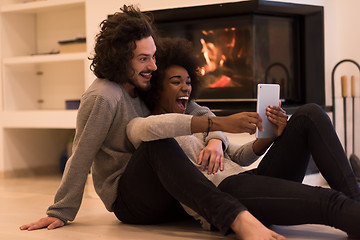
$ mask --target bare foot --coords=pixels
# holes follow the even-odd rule
[[[285,237],[267,228],[248,211],[243,211],[238,214],[238,215],[234,221],[231,226],[232,230],[235,232],[237,239],[242,240],[283,240],[286,238]]]

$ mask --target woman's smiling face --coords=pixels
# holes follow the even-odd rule
[[[191,84],[191,80],[188,73],[186,69],[182,67],[177,65],[173,65],[166,69],[165,74],[163,81],[163,88],[160,97],[159,101],[156,107],[156,113],[184,113],[191,93],[192,88]]]

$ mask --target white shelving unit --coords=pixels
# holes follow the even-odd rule
[[[65,101],[79,99],[88,85],[86,79],[89,75],[88,53],[84,52],[66,53],[58,53],[59,49],[58,41],[73,39],[80,37],[86,37],[86,0],[53,0],[33,1],[24,3],[17,0],[7,0],[2,3],[0,11],[1,17],[0,23],[1,37],[1,75],[0,138],[0,151],[0,172],[5,172],[18,168],[29,169],[49,166],[53,168],[58,165],[62,152],[66,150],[66,146],[68,141],[74,133],[77,110],[65,110]],[[20,148],[9,147],[9,143],[22,143]],[[51,152],[51,154],[43,154],[43,152]],[[42,144],[32,144],[33,141]],[[37,159],[32,161],[27,159]]]

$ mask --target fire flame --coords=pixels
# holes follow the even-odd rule
[[[213,72],[218,68],[222,68],[227,59],[226,55],[212,42],[208,42],[203,38],[201,38],[200,41],[202,47],[201,51],[205,60],[206,64],[199,70],[202,75]],[[210,88],[231,86],[232,78],[223,74],[216,78],[215,82],[208,85]],[[236,40],[235,36],[232,36],[229,43],[223,43],[223,46],[230,50],[229,53],[230,55],[234,48]],[[210,36],[208,35],[214,34],[214,30],[202,30],[202,34],[205,36]],[[236,28],[225,28],[224,31],[227,32],[232,32],[236,31]],[[237,56],[241,55],[241,51]]]

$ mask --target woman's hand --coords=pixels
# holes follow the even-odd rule
[[[269,121],[274,124],[277,128],[276,134],[277,136],[281,136],[287,124],[287,122],[288,116],[287,116],[285,111],[281,108],[281,102],[279,102],[279,106],[273,106],[271,105],[266,108],[266,114]]]
[[[232,230],[235,232],[237,239],[242,240],[275,240],[273,239],[280,240],[285,240],[285,237],[267,228],[248,211],[243,211],[239,213],[234,221],[231,226]]]
[[[46,218],[42,218],[36,222],[31,223],[20,227],[20,230],[29,230],[27,231],[35,230],[47,227],[48,230],[51,230],[60,227],[64,226],[65,224],[63,221],[57,218],[53,217],[44,217]]]
[[[278,137],[281,136],[287,124],[287,122],[288,116],[287,116],[285,111],[281,108],[281,102],[279,102],[279,106],[278,107],[274,106],[271,106],[267,107],[266,112],[267,117],[269,121],[275,125],[277,129],[276,132],[276,137],[274,138],[268,138],[256,139],[256,140],[253,145],[253,149],[254,153],[260,156],[261,155],[265,153],[266,151],[275,140],[277,136]]]
[[[223,154],[222,141],[219,139],[213,139],[209,140],[207,145],[200,153],[198,159],[198,164],[201,164],[201,169],[203,172],[208,164],[208,169],[207,173],[210,174],[215,174],[220,168],[221,172],[224,168],[224,159]]]

